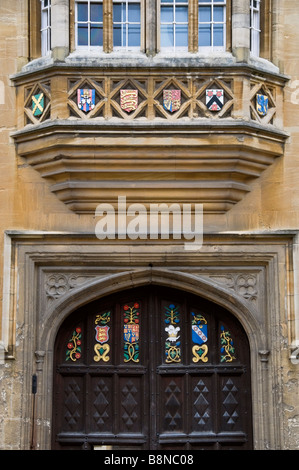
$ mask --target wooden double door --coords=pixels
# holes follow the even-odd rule
[[[205,299],[176,290],[154,286],[132,289],[86,305],[72,314],[61,327],[56,339],[54,361],[52,449],[93,449],[104,446],[114,449],[180,450],[213,449],[252,449],[251,389],[250,378],[250,354],[248,341],[242,326],[228,311]]]

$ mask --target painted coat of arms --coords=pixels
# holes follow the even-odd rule
[[[107,362],[111,359],[108,355],[110,348],[108,343],[109,339],[109,331],[110,327],[106,324],[110,321],[110,310],[105,312],[97,315],[95,321],[96,326],[95,327],[96,332],[95,337],[96,342],[101,344],[95,344],[94,347],[95,356],[94,357],[94,361],[97,362],[102,361]]]
[[[264,116],[266,115],[268,111],[269,101],[267,96],[266,95],[258,94],[256,96],[256,109],[259,115]]]
[[[210,111],[219,111],[222,109],[224,102],[224,93],[223,89],[207,89],[206,92],[206,105]]]
[[[96,341],[102,344],[106,343],[109,339],[109,329],[110,327],[106,325],[107,326],[96,326],[95,328],[96,332],[96,336],[95,337]]]
[[[207,337],[207,325],[201,325],[200,328],[197,324],[193,324],[192,327],[192,341],[197,344],[202,344],[206,342],[208,338]]]
[[[40,94],[33,95],[32,98],[32,112],[35,117],[41,116],[44,110],[44,94],[42,93],[38,93]]]
[[[121,109],[129,113],[130,112],[136,110],[138,106],[138,90],[133,90],[129,89],[125,90],[124,89],[120,90],[120,103]]]
[[[207,362],[208,360],[207,353],[208,355],[208,348],[207,344],[208,338],[208,325],[206,319],[200,314],[196,314],[193,312],[191,312],[192,318],[192,342],[195,344],[192,348],[193,357],[192,358],[193,362],[196,363],[200,361]]]
[[[163,106],[167,111],[174,112],[180,109],[181,105],[181,90],[163,90]]]
[[[138,342],[139,338],[139,325],[133,324],[128,324],[124,325],[124,339],[127,343],[131,343],[132,344]]]
[[[77,92],[77,102],[78,108],[86,113],[94,109],[95,105],[95,90],[93,89],[78,89]]]

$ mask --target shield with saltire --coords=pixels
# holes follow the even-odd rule
[[[32,112],[35,117],[41,116],[44,110],[44,94],[42,93],[38,93],[40,94],[33,95],[32,98]]]

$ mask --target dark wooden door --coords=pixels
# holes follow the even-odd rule
[[[88,304],[72,314],[63,324],[56,339],[54,361],[53,432],[53,449],[93,449],[97,446],[110,446],[114,449],[252,449],[251,393],[250,374],[250,354],[248,341],[242,326],[228,311],[204,299],[176,290],[152,286],[128,291]]]

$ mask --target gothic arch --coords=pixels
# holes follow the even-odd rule
[[[66,317],[79,307],[92,301],[108,295],[126,290],[130,288],[153,284],[174,288],[197,295],[218,304],[231,312],[240,322],[244,328],[249,340],[251,349],[260,349],[261,350],[265,348],[265,336],[261,330],[256,316],[257,312],[254,308],[250,308],[248,304],[236,294],[227,288],[217,285],[211,281],[199,276],[193,274],[171,270],[163,268],[147,268],[139,270],[128,271],[103,277],[96,279],[68,294],[60,301],[54,305],[48,313],[40,340],[40,348],[47,343],[49,350],[53,344],[59,327]]]
[[[266,334],[261,328],[258,318],[258,312],[245,300],[228,288],[218,285],[209,279],[193,274],[170,269],[148,267],[110,275],[96,279],[67,294],[50,308],[41,329],[41,333],[37,340],[38,350],[44,351],[44,357],[40,381],[48,397],[52,396],[53,358],[53,352],[55,339],[60,327],[65,319],[80,307],[93,301],[107,296],[111,294],[127,290],[131,288],[153,284],[170,287],[197,295],[213,302],[226,309],[234,315],[243,327],[249,341],[251,362],[251,376],[253,407],[253,430],[254,442],[260,443],[269,423],[265,423],[265,430],[257,424],[259,422],[256,418],[264,412],[259,405],[260,401],[258,397],[262,396],[268,397],[268,390],[263,377],[266,372],[264,365],[268,358]],[[50,397],[44,405],[43,415],[51,422],[52,408],[52,401]],[[48,443],[48,436],[41,437],[41,441]]]

